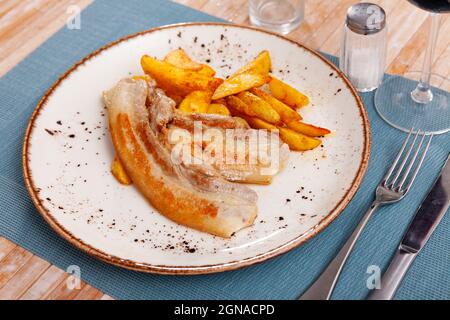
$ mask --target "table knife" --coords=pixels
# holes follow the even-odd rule
[[[420,206],[408,228],[397,251],[394,256],[388,268],[381,279],[381,288],[373,290],[367,299],[372,300],[390,300],[394,295],[408,269],[420,251],[425,245],[446,212],[450,205],[450,153],[439,176],[434,185]]]

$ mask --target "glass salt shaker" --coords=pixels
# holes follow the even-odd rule
[[[340,68],[347,76],[351,81],[357,90],[361,92],[369,92],[374,90],[381,84],[384,74],[386,61],[387,41],[386,15],[384,9],[375,4],[369,3],[359,3],[349,8],[346,19],[342,41],[340,59]]]

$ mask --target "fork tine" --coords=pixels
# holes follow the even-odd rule
[[[385,185],[388,179],[389,179],[393,172],[397,164],[400,159],[412,134],[413,130],[413,127],[409,132],[409,133],[404,142],[392,165],[387,173],[383,179],[383,185]]]
[[[407,168],[403,174],[403,176],[398,187],[395,187],[399,189],[400,191],[407,178],[415,162],[423,144],[425,138],[425,134],[423,134],[419,144],[416,150],[412,159],[411,159]]]
[[[433,138],[433,134],[431,134],[425,149],[421,157],[418,165],[414,172],[413,176],[412,177],[405,190],[405,192],[409,190],[411,187],[422,165],[426,155],[429,149],[431,142]]]
[[[418,130],[414,138],[414,139],[409,148],[406,155],[403,160],[393,180],[390,184],[392,186],[394,186],[399,177],[402,172],[405,165],[414,147],[419,134],[420,134],[420,131]]]

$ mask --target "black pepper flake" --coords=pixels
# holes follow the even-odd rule
[[[283,221],[284,219],[284,217],[279,217],[278,219],[279,221]]]
[[[195,42],[193,43],[197,43],[198,39],[197,35],[196,38],[195,36],[193,41]]]
[[[69,138],[75,138],[75,134],[71,134],[70,133]]]
[[[53,136],[54,134],[54,132],[48,129],[45,129],[45,130],[49,135]]]
[[[177,37],[181,38],[182,34],[180,31],[177,35]]]
[[[56,123],[59,125],[62,125],[62,121],[58,120]]]
[[[211,63],[211,59],[206,59],[206,63]]]
[[[204,48],[205,48],[205,44],[201,44],[201,47]]]
[[[286,202],[291,202],[291,199],[288,198],[287,200],[286,198]]]
[[[225,36],[222,34],[221,33],[220,39],[223,40],[225,39]]]

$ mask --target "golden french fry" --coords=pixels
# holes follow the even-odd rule
[[[259,97],[271,105],[274,110],[279,114],[282,121],[286,123],[296,120],[302,120],[301,116],[294,110],[282,102],[260,89],[256,88],[253,88],[249,91],[253,94]]]
[[[166,56],[164,59],[165,62],[169,63],[174,66],[184,69],[194,71],[198,71],[202,69],[202,65],[192,60],[183,49],[175,49],[177,50],[170,51]]]
[[[194,91],[207,91],[214,92],[220,85],[223,81],[222,79],[214,78],[203,75],[193,71],[182,69],[174,66],[169,63],[155,59],[146,55],[142,57],[141,62],[142,67],[145,73],[150,75],[154,79],[155,79],[159,87],[166,91],[169,96],[179,96],[184,97]]]
[[[244,118],[252,128],[257,129],[274,130],[278,130],[277,126],[276,126],[265,121],[261,119],[254,117],[245,117],[244,115]]]
[[[309,124],[299,121],[292,121],[287,123],[287,127],[299,133],[312,137],[319,137],[324,136],[331,133],[331,131],[325,128],[318,127],[313,125]]]
[[[304,151],[311,150],[317,147],[321,144],[321,140],[307,136],[287,128],[279,128],[280,136],[283,141],[287,144],[291,150],[298,151]]]
[[[118,159],[116,155],[111,165],[111,172],[118,182],[124,185],[130,185],[133,183],[132,182],[119,159]]]
[[[236,94],[247,90],[254,87],[259,87],[271,80],[269,76],[256,73],[250,71],[234,75],[228,79],[223,82],[215,91],[213,96],[213,100],[215,100]]]
[[[209,107],[211,102],[211,93],[206,91],[194,91],[187,95],[184,99],[179,106],[179,110],[183,112],[190,113],[207,113]]]
[[[251,93],[247,91],[243,91],[237,95],[242,101],[251,107],[253,112],[255,113],[257,117],[270,123],[278,124],[280,121],[280,116],[266,101]]]
[[[247,121],[243,118],[239,116],[234,116],[234,118],[242,127],[243,128],[250,128],[250,126]]]
[[[225,106],[227,106],[227,103],[226,98],[222,98],[220,99],[214,100],[213,103],[217,104],[221,104]]]
[[[213,68],[208,65],[199,63],[192,60],[190,56],[182,49],[177,49],[172,51],[165,57],[164,61],[169,63],[177,67],[182,69],[194,71],[206,76],[211,77],[215,76],[216,72]]]
[[[216,75],[216,71],[211,67],[209,65],[203,64],[202,64],[200,69],[196,72],[203,75],[204,75],[208,77],[214,77]]]
[[[259,129],[264,129],[273,131],[275,130],[279,130],[279,134],[282,141],[283,141],[288,145],[291,150],[296,151],[305,151],[313,149],[319,146],[321,142],[319,139],[313,138],[294,131],[290,129],[276,126],[258,118],[252,117],[243,116],[252,128]]]
[[[227,105],[232,108],[239,113],[241,113],[250,116],[256,116],[256,114],[251,107],[236,96],[227,96],[226,101]]]
[[[305,106],[309,104],[309,98],[294,88],[280,80],[272,76],[271,82],[270,80],[269,84],[270,90],[273,96],[279,100],[280,100],[289,106],[296,109]]]
[[[226,116],[230,116],[231,114],[229,110],[225,105],[217,103],[212,103],[214,104],[210,104],[207,110],[207,113],[212,114],[217,114]]]
[[[147,82],[150,82],[152,79],[149,75],[145,74],[147,75],[143,75],[133,76],[132,79],[135,80],[143,80]]]
[[[242,73],[250,71],[252,72],[261,74],[266,76],[270,72],[272,64],[269,52],[266,50],[264,50],[251,62],[237,71],[236,74]]]

